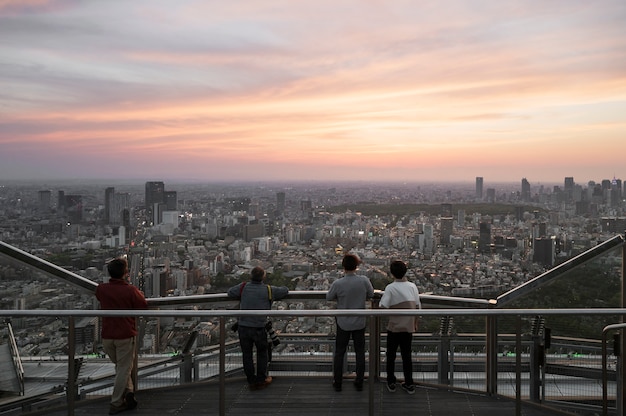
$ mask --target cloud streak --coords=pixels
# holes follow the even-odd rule
[[[624,168],[618,153],[605,150],[620,146],[626,121],[626,4],[616,0],[594,2],[487,1],[419,2],[342,1],[295,4],[282,1],[214,2],[117,1],[101,2],[44,1],[0,1],[0,178],[75,177],[70,166],[90,177],[144,178],[152,173],[162,178],[265,179],[472,180],[475,175],[514,181],[537,174],[536,180],[562,180],[562,176],[577,176],[583,182]],[[28,160],[39,160],[37,170],[28,169]],[[594,166],[589,162],[600,157],[605,163]]]

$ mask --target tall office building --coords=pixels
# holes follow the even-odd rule
[[[277,200],[277,211],[279,214],[283,214],[285,209],[285,192],[279,192],[276,194]]]
[[[46,213],[50,211],[51,205],[51,191],[49,190],[42,190],[44,191],[39,191],[38,196],[38,206],[39,212],[44,213]]]
[[[449,217],[441,217],[440,241],[440,245],[441,244],[446,246],[450,244],[450,239],[453,234],[453,217]]]
[[[574,186],[575,185],[573,177],[565,177],[564,182],[564,192],[565,200],[569,202],[573,200]]]
[[[148,209],[153,206],[154,203],[164,203],[165,199],[164,192],[165,194],[164,186],[164,182],[160,181],[150,181],[145,183],[145,207]]]
[[[530,185],[529,181],[525,178],[523,178],[521,184],[521,200],[525,202],[529,202],[531,199],[531,194]]]
[[[479,232],[478,251],[481,253],[491,253],[491,224],[486,222],[481,222],[479,228]]]
[[[169,211],[177,211],[178,208],[177,193],[176,191],[164,191],[164,202],[166,206],[166,210]]]
[[[130,227],[129,219],[130,217],[130,193],[115,193],[112,198],[110,212],[110,224],[123,225],[128,228]]]
[[[65,208],[65,212],[67,213],[69,223],[77,223],[82,221],[83,217],[83,203],[81,195],[65,195],[65,200],[64,204]]]
[[[534,239],[533,258],[533,262],[535,262],[544,265],[545,267],[549,267],[553,266],[555,261],[556,255],[556,239],[549,237],[543,237]]]
[[[145,183],[145,200],[146,218],[155,225],[159,222],[154,220],[155,214],[155,205],[158,207],[158,204],[163,204],[165,201],[165,197],[164,182],[160,181],[150,181]],[[156,210],[158,213],[158,208]]]
[[[105,196],[104,200],[105,204],[104,211],[104,218],[105,224],[110,224],[111,220],[111,214],[113,207],[113,201],[115,193],[115,188],[113,187],[107,187],[105,190]]]
[[[481,200],[483,199],[483,177],[476,177],[476,199]]]

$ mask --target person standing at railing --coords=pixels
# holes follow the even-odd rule
[[[395,363],[397,350],[400,349],[403,367],[404,381],[401,386],[408,394],[414,394],[415,390],[413,378],[413,371],[411,354],[412,334],[418,330],[418,315],[399,315],[390,317],[387,326],[387,348],[386,355],[387,389],[392,393],[396,391]],[[421,305],[417,286],[405,278],[407,267],[405,263],[399,260],[394,260],[390,265],[390,272],[394,278],[393,282],[387,285],[378,305],[384,308],[399,309],[420,309]]]
[[[101,333],[104,351],[115,365],[115,377],[109,412],[110,416],[126,410],[131,410],[137,407],[137,402],[135,398],[132,375],[136,346],[136,339],[137,333],[135,317],[103,317]],[[122,310],[147,309],[148,305],[143,293],[127,281],[129,275],[128,264],[126,258],[121,257],[108,262],[107,267],[110,278],[108,283],[99,284],[96,289],[95,294],[100,303],[101,309],[106,310]]]
[[[333,361],[333,386],[336,391],[341,391],[342,387],[344,359],[350,339],[353,339],[356,361],[356,376],[354,382],[355,388],[359,391],[363,390],[365,366],[365,338],[366,318],[362,316],[336,316],[336,337]],[[344,276],[334,281],[326,295],[328,301],[337,300],[337,309],[365,309],[367,300],[372,298],[374,294],[373,286],[367,277],[356,273],[357,268],[361,261],[355,254],[346,254],[341,261],[344,269]]]
[[[267,373],[269,353],[268,335],[266,331],[268,316],[243,316],[238,319],[237,328],[241,348],[244,372],[251,390],[258,390],[266,387],[272,382],[272,378]],[[272,286],[265,283],[266,273],[264,269],[257,266],[252,269],[250,282],[243,282],[230,288],[227,293],[229,297],[240,300],[240,310],[270,310],[273,300],[279,300],[287,296],[289,289],[284,286]],[[253,350],[256,346],[257,360],[256,373],[254,363]]]

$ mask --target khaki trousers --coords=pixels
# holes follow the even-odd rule
[[[135,352],[135,337],[124,339],[103,339],[103,349],[110,359],[115,365],[115,380],[111,400],[111,404],[117,406],[121,406],[124,402],[125,393],[134,391],[134,387],[132,381],[132,374]]]

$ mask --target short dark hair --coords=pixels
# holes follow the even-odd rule
[[[359,257],[353,254],[346,254],[343,258],[342,263],[342,267],[347,271],[352,271],[356,270],[361,261],[360,261]]]
[[[407,267],[405,263],[404,262],[399,260],[396,260],[391,262],[390,267],[390,271],[393,276],[397,279],[402,279],[405,275],[407,271]]]
[[[264,277],[265,277],[265,272],[263,268],[259,266],[255,266],[251,271],[251,280],[254,281],[258,282],[262,282]]]
[[[118,257],[110,261],[107,265],[107,269],[109,274],[111,278],[115,278],[120,279],[124,277],[128,271],[128,263],[126,259],[122,257]]]

